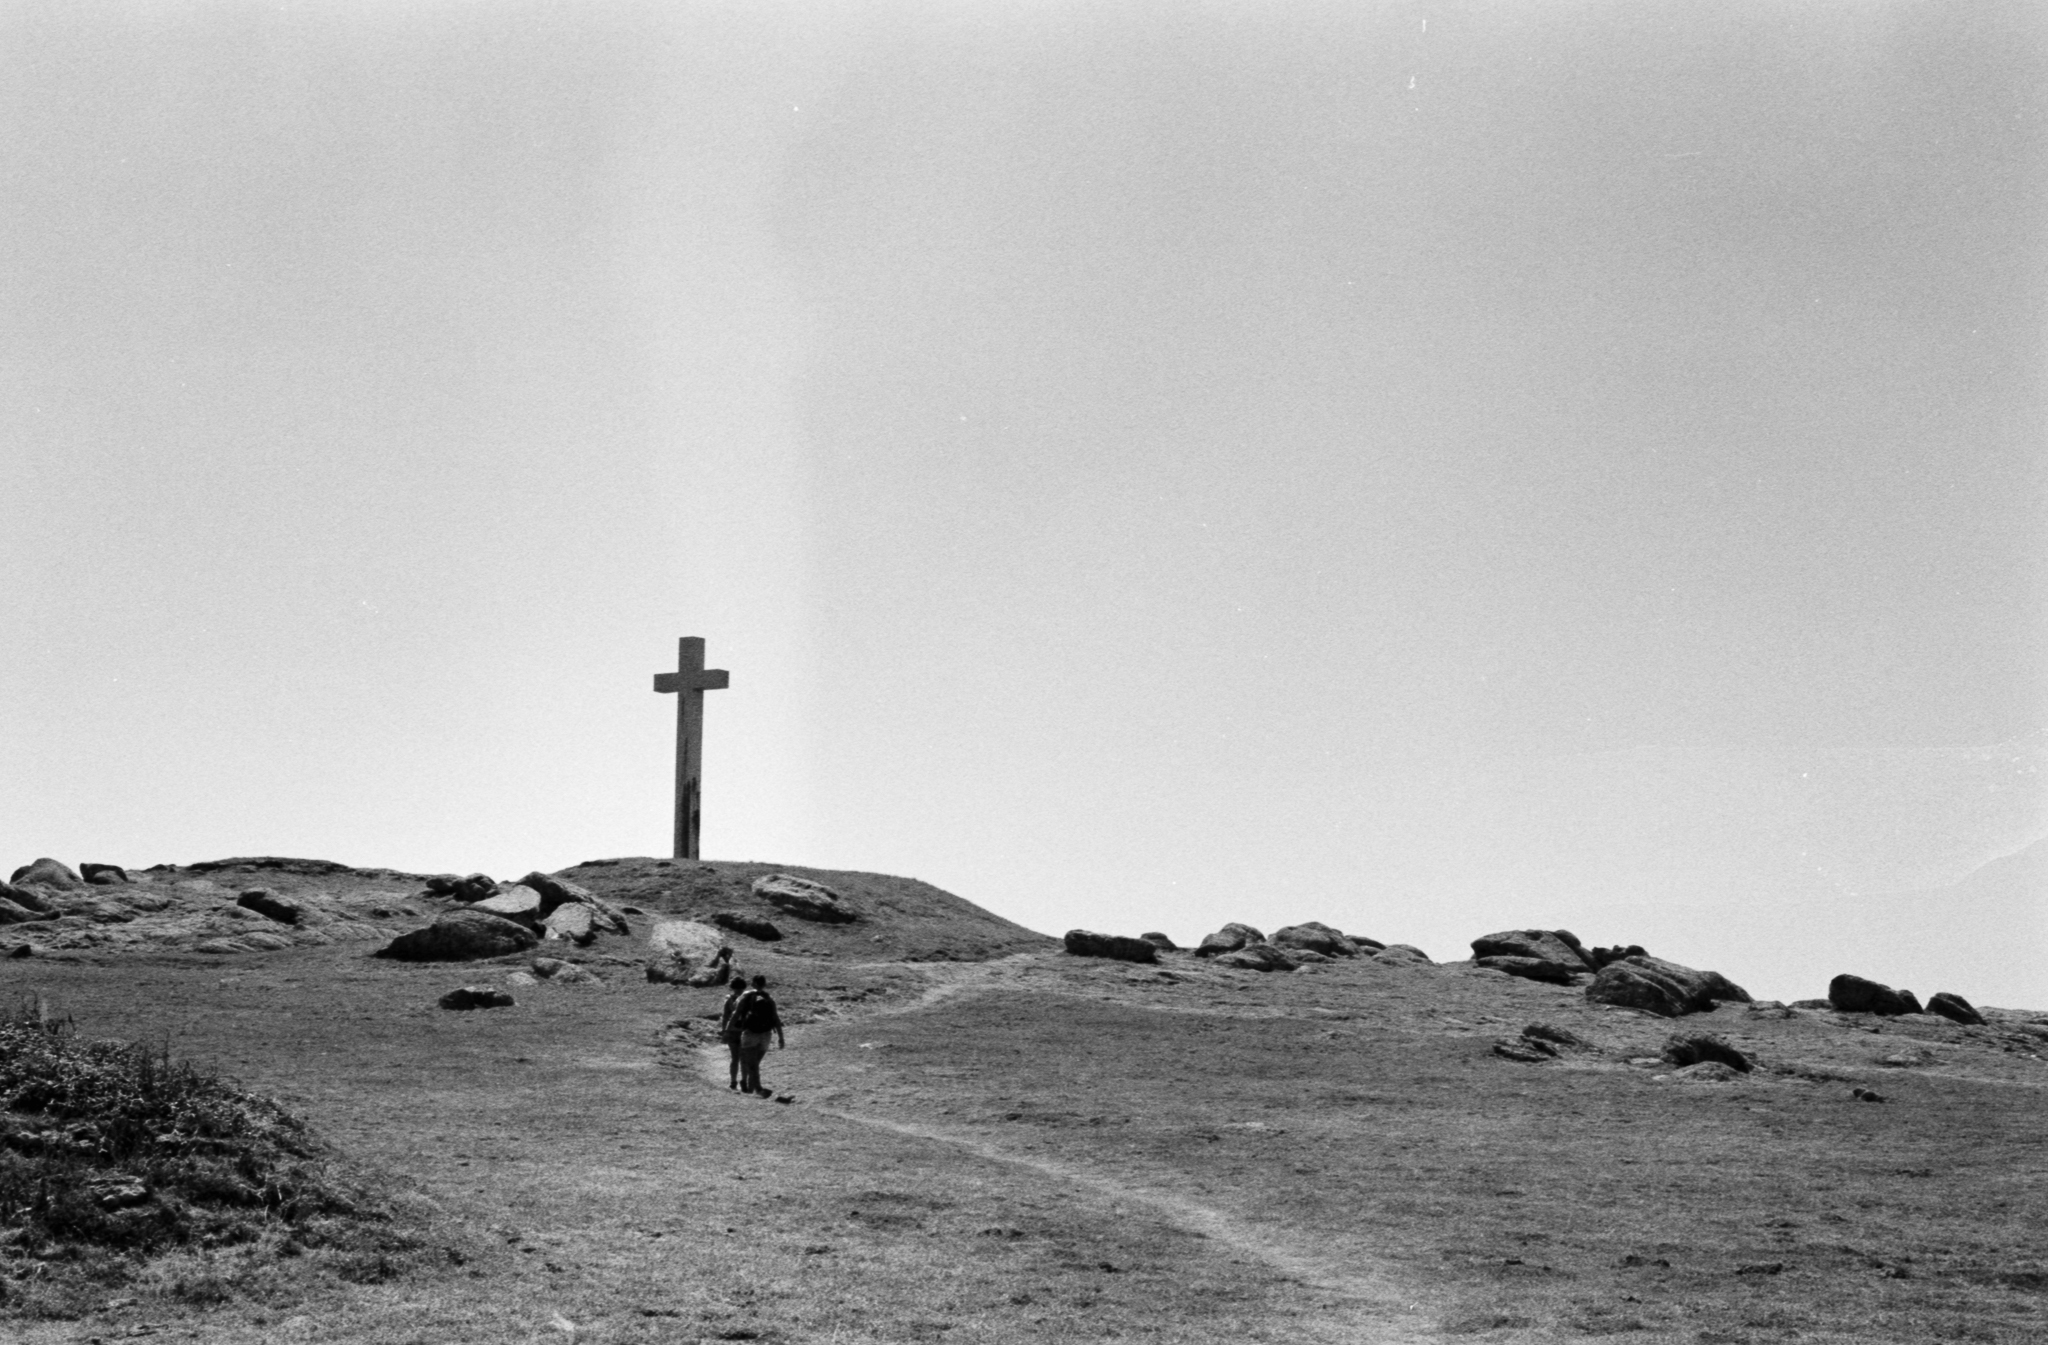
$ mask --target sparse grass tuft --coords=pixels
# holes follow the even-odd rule
[[[222,1303],[248,1287],[259,1267],[319,1250],[346,1279],[389,1278],[417,1246],[386,1203],[347,1180],[305,1124],[276,1103],[142,1044],[82,1040],[70,1019],[53,1019],[39,999],[0,1019],[0,1315],[69,1316],[109,1289],[130,1284],[196,1305]],[[151,1261],[175,1252],[189,1265],[146,1276]],[[240,1248],[229,1275],[210,1253]]]

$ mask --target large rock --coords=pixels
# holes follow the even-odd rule
[[[1588,1001],[1634,1008],[1669,1017],[1712,1010],[1718,1001],[1750,1002],[1752,996],[1717,972],[1701,971],[1652,957],[1630,956],[1603,967],[1584,991]]]
[[[1380,941],[1356,934],[1346,934],[1345,937],[1362,952],[1370,954],[1383,950],[1387,945]]]
[[[568,940],[579,946],[588,946],[596,938],[595,911],[587,905],[572,902],[560,905],[541,920],[541,932],[544,939]]]
[[[1742,1073],[1749,1073],[1754,1065],[1743,1052],[1714,1035],[1703,1033],[1679,1033],[1669,1038],[1662,1052],[1663,1059],[1681,1068],[1708,1062],[1718,1062]]]
[[[724,929],[764,942],[780,941],[783,937],[781,931],[769,920],[750,913],[738,911],[720,911],[711,916],[712,922]]]
[[[1143,933],[1139,937],[1146,942],[1152,944],[1155,949],[1162,952],[1169,952],[1178,951],[1178,947],[1170,937],[1162,932],[1155,931]]]
[[[824,884],[786,874],[772,874],[755,880],[752,885],[754,895],[800,919],[821,923],[849,923],[857,918],[856,913],[843,903],[839,894]]]
[[[428,878],[425,884],[428,891],[435,894],[450,897],[460,902],[469,903],[485,899],[499,892],[499,885],[488,874],[474,873],[467,876],[448,874]]]
[[[6,925],[54,920],[54,916],[25,907],[5,897],[0,897],[0,925]]]
[[[80,873],[84,881],[90,885],[115,885],[129,883],[130,879],[125,869],[117,865],[94,863],[83,863],[80,867]]]
[[[581,904],[592,911],[591,927],[594,931],[629,936],[630,929],[622,912],[582,886],[535,870],[521,879],[521,885],[538,892],[541,898],[540,913],[543,920],[566,904]]]
[[[1985,1021],[1981,1014],[1966,1000],[1960,996],[1947,992],[1938,992],[1929,999],[1926,1008],[1929,1013],[1936,1014],[1963,1025],[1983,1025]]]
[[[1898,990],[1874,981],[1850,974],[1841,974],[1831,979],[1827,998],[1833,1008],[1842,1012],[1868,1013],[1891,1016],[1922,1012],[1922,1006],[1910,991]]]
[[[1373,954],[1373,960],[1378,963],[1397,965],[1428,966],[1434,965],[1433,961],[1423,950],[1411,945],[1394,944],[1385,946]]]
[[[514,1006],[515,1000],[510,992],[493,986],[473,985],[458,988],[443,995],[438,1002],[441,1008],[451,1010],[466,1010]]]
[[[1289,949],[1305,949],[1331,957],[1354,957],[1358,955],[1359,948],[1340,931],[1319,922],[1305,922],[1276,930],[1268,941],[1274,946]]]
[[[1294,970],[1299,964],[1285,952],[1264,941],[1247,944],[1235,950],[1218,955],[1215,959],[1219,965],[1263,972]]]
[[[268,889],[257,888],[244,891],[237,897],[236,905],[279,923],[290,925],[299,924],[303,914],[301,907],[294,903],[281,899]]]
[[[1077,929],[1066,932],[1063,940],[1066,952],[1070,955],[1111,959],[1137,963],[1156,963],[1158,949],[1145,939],[1098,933]]]
[[[1265,935],[1255,928],[1238,922],[1231,922],[1203,938],[1194,951],[1196,957],[1215,957],[1241,949],[1252,944],[1262,944],[1266,942]]]
[[[42,857],[14,871],[10,878],[11,883],[23,886],[33,885],[61,889],[75,889],[84,886],[82,879],[68,867],[55,859]]]
[[[1477,966],[1502,972],[1515,977],[1554,984],[1569,985],[1586,969],[1580,964],[1569,965],[1545,959],[1519,956],[1486,956],[1475,959]]]
[[[579,964],[551,957],[538,957],[530,964],[535,974],[552,982],[566,984],[603,984],[602,977]]]
[[[400,936],[374,955],[404,961],[438,961],[471,960],[523,952],[539,943],[536,935],[525,926],[489,912],[470,907],[448,912],[426,928]]]
[[[1584,955],[1569,931],[1550,931],[1530,929],[1497,933],[1474,939],[1471,944],[1475,959],[1502,957],[1532,959],[1576,970],[1591,971],[1595,969],[1591,960]]]
[[[42,914],[57,914],[48,895],[34,887],[17,887],[10,883],[0,882],[0,897],[28,910]]]
[[[732,953],[721,931],[709,925],[689,920],[659,920],[651,929],[648,940],[657,954],[649,966],[649,979],[696,986],[720,985],[726,978]]]
[[[497,894],[471,904],[468,909],[489,913],[516,922],[538,934],[541,924],[541,895],[533,889],[522,884],[501,889]]]

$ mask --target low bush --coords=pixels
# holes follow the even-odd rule
[[[69,1019],[53,1019],[39,1000],[0,1020],[0,1312],[70,1315],[85,1291],[133,1282],[152,1257],[242,1246],[264,1261],[327,1247],[341,1258],[401,1258],[418,1245],[385,1201],[350,1179],[303,1122],[273,1101],[144,1045],[81,1039]],[[218,1299],[221,1289],[210,1279],[202,1296]]]

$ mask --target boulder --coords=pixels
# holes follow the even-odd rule
[[[302,909],[297,904],[281,899],[268,889],[257,888],[244,891],[237,897],[236,905],[279,923],[290,925],[297,925],[302,917]]]
[[[494,895],[499,891],[499,885],[487,874],[475,873],[464,877],[453,875],[440,875],[425,880],[428,892],[449,897],[461,902],[470,903],[482,900]]]
[[[539,893],[541,897],[540,913],[543,919],[567,904],[579,904],[590,909],[593,914],[591,927],[594,931],[629,936],[630,929],[622,912],[582,886],[536,871],[525,875],[520,884]]]
[[[1345,935],[1356,947],[1365,952],[1375,953],[1384,949],[1387,945],[1377,940],[1353,934]]]
[[[1884,1016],[1893,1016],[1924,1011],[1917,999],[1908,991],[1896,990],[1880,983],[1850,974],[1834,976],[1829,985],[1827,998],[1831,1006],[1840,1012],[1869,1013]]]
[[[1549,1024],[1538,1022],[1525,1025],[1521,1035],[1526,1040],[1543,1042],[1551,1045],[1587,1050],[1594,1049],[1592,1043],[1572,1032]]]
[[[1156,963],[1158,949],[1145,939],[1098,933],[1077,929],[1066,932],[1063,940],[1066,952],[1070,955],[1118,960],[1137,963]]]
[[[1926,1008],[1929,1013],[1936,1014],[1963,1025],[1983,1025],[1985,1021],[1981,1014],[1965,999],[1949,992],[1938,992],[1929,999]]]
[[[1420,949],[1411,945],[1388,945],[1373,954],[1374,962],[1396,965],[1434,965],[1432,959]]]
[[[764,942],[780,941],[783,935],[775,925],[766,919],[749,913],[737,911],[720,911],[711,916],[712,922],[722,928]]]
[[[1497,933],[1474,939],[1471,944],[1476,961],[1498,956],[1531,959],[1578,970],[1594,970],[1593,962],[1580,951],[1576,938],[1567,931],[1550,931],[1530,929]]]
[[[9,883],[0,882],[0,899],[5,899],[27,910],[41,914],[57,914],[46,894],[33,887],[17,887]]]
[[[38,911],[29,909],[5,897],[0,897],[0,925],[8,925],[52,920],[57,917]]]
[[[1586,957],[1596,970],[1627,957],[1634,956],[1644,957],[1648,955],[1643,947],[1639,945],[1596,947],[1590,950],[1581,949],[1582,955]]]
[[[541,957],[533,960],[531,964],[534,974],[553,982],[567,984],[603,984],[602,977],[579,964],[556,958]]]
[[[1301,966],[1333,963],[1336,959],[1323,953],[1310,949],[1289,947],[1285,951],[1287,956]]]
[[[1143,932],[1139,937],[1160,952],[1169,952],[1178,951],[1178,947],[1171,938],[1162,932]]]
[[[1513,977],[1564,985],[1572,984],[1576,976],[1586,969],[1577,963],[1569,965],[1545,959],[1520,956],[1486,956],[1475,959],[1477,966],[1503,972]]]
[[[1219,930],[1204,937],[1193,952],[1198,957],[1215,957],[1241,949],[1250,944],[1262,944],[1266,942],[1264,934],[1255,928],[1241,923],[1232,922],[1225,925]]]
[[[31,885],[68,890],[85,886],[78,874],[60,862],[48,857],[42,857],[14,871],[10,877],[10,882],[16,885],[25,886]]]
[[[498,987],[483,985],[469,985],[445,993],[438,1001],[439,1007],[450,1010],[465,1010],[514,1006],[515,1000],[511,993]]]
[[[1543,1063],[1555,1058],[1558,1053],[1555,1047],[1543,1041],[1525,1038],[1521,1039],[1502,1039],[1494,1041],[1492,1048],[1493,1053],[1503,1058],[1522,1063]]]
[[[471,960],[524,952],[537,944],[539,938],[525,926],[486,911],[470,907],[448,912],[428,927],[401,936],[373,955],[405,961]]]
[[[656,955],[649,968],[649,979],[696,986],[723,984],[728,975],[732,952],[718,928],[699,922],[687,920],[658,920],[650,932],[649,941]]]
[[[89,885],[106,885],[127,884],[130,880],[125,869],[117,865],[93,863],[83,863],[80,867],[80,872],[83,879]]]
[[[1285,952],[1264,941],[1259,941],[1246,944],[1235,950],[1217,955],[1216,960],[1219,965],[1263,972],[1295,970],[1298,963]]]
[[[1716,1036],[1704,1033],[1681,1033],[1670,1036],[1663,1049],[1662,1058],[1674,1066],[1685,1067],[1707,1062],[1718,1062],[1738,1072],[1747,1073],[1755,1067],[1744,1053]]]
[[[800,919],[822,923],[849,923],[857,918],[856,912],[842,903],[841,895],[823,884],[786,874],[772,874],[755,880],[751,886],[754,895]]]
[[[1647,956],[1630,956],[1603,967],[1584,991],[1588,1001],[1638,1009],[1668,1017],[1712,1010],[1718,1001],[1750,1002],[1751,995],[1716,972],[1701,971]]]
[[[541,926],[541,896],[537,891],[522,884],[500,889],[497,894],[469,904],[468,909],[485,912],[516,922],[537,933]]]
[[[1276,947],[1311,950],[1327,957],[1356,957],[1359,950],[1345,935],[1331,927],[1317,922],[1306,922],[1276,930],[1268,941]]]
[[[597,932],[595,922],[596,914],[592,908],[581,903],[561,904],[541,921],[541,932],[544,939],[571,941],[580,947],[587,946],[595,940]]]

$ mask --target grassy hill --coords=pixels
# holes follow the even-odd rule
[[[922,883],[758,865],[620,859],[563,872],[634,912],[635,936],[554,949],[600,980],[515,984],[513,1008],[460,1013],[435,1007],[451,986],[531,979],[529,955],[472,964],[405,964],[369,958],[383,938],[434,913],[413,875],[250,865],[158,871],[136,888],[174,897],[178,920],[235,920],[203,909],[253,881],[365,920],[329,919],[326,941],[216,954],[136,937],[0,960],[5,990],[40,995],[91,1035],[146,1042],[274,1100],[414,1214],[406,1245],[429,1249],[384,1277],[305,1273],[247,1243],[183,1249],[176,1276],[152,1268],[72,1300],[77,1322],[17,1314],[0,1331],[29,1344],[180,1331],[223,1342],[1255,1341],[2014,1342],[2048,1339],[2048,1186],[2039,1144],[2048,1024],[2001,1012],[1985,1027],[1734,1004],[1678,1022],[1588,1003],[1578,989],[1512,979],[1468,964],[1410,967],[1354,958],[1268,975],[1171,954],[1155,967],[1082,959]],[[652,917],[749,908],[751,878],[773,870],[831,883],[861,919],[744,947],[745,964],[771,977],[791,1028],[764,1071],[788,1106],[730,1094],[712,1030],[722,991],[649,983],[639,970]],[[1756,1060],[1755,1072],[1725,1080],[1659,1058],[1674,1030],[1711,1030]],[[1536,1022],[1583,1041],[1536,1065],[1494,1052]],[[0,1276],[15,1284],[64,1273],[0,1233]]]

